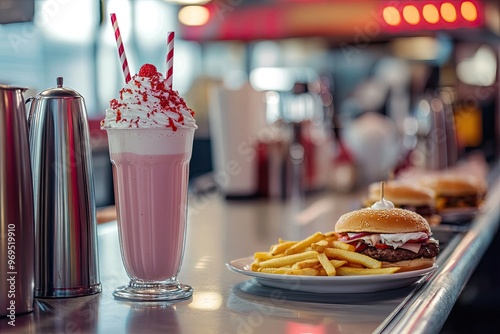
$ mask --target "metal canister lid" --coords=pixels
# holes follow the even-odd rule
[[[0,89],[5,90],[20,90],[25,91],[29,89],[25,87],[14,86],[3,84],[0,83]]]
[[[57,87],[48,89],[43,91],[38,94],[38,97],[49,98],[82,98],[82,97],[79,93],[72,89],[65,87],[63,87],[63,77],[57,77]]]

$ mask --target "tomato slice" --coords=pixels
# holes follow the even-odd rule
[[[361,252],[362,251],[368,247],[368,245],[363,242],[359,242],[357,246],[356,247],[355,251],[357,252]]]
[[[385,249],[392,248],[391,246],[385,244],[379,243],[380,244],[375,244],[375,248],[381,249]]]

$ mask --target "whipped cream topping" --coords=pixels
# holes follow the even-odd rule
[[[154,65],[148,64],[144,64],[141,68],[138,74],[134,75],[130,81],[120,90],[118,99],[111,99],[110,106],[106,111],[105,119],[101,121],[101,128],[119,128],[123,129],[128,128],[171,128],[174,132],[179,128],[197,128],[194,113],[186,104],[183,98],[179,96],[178,92],[171,89],[167,86],[166,82],[161,73],[159,73]]]
[[[395,208],[395,205],[390,201],[384,199],[384,198],[380,201],[378,201],[374,203],[371,207],[372,209],[381,210],[387,210]]]

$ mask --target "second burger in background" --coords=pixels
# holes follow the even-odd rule
[[[384,182],[384,198],[393,203],[396,208],[406,209],[417,213],[425,218],[431,226],[439,225],[442,217],[437,214],[436,205],[436,194],[432,188],[405,181],[393,180]],[[364,203],[367,208],[372,205],[380,199],[380,182],[369,184],[368,193]]]
[[[431,237],[432,233],[429,224],[421,215],[409,210],[397,208],[389,201],[383,199],[370,207],[343,214],[336,223],[335,230],[339,235],[339,240],[354,245],[357,252],[368,256],[383,262],[383,267],[399,267],[399,272],[421,269],[432,267],[439,252],[439,242]]]
[[[432,189],[436,195],[436,208],[439,214],[462,213],[471,213],[478,210],[486,194],[486,186],[485,181],[477,177],[471,175],[455,174],[439,174],[421,178],[421,184]]]

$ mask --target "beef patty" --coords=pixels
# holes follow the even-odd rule
[[[375,248],[370,246],[359,252],[376,259],[380,261],[395,262],[414,259],[423,257],[426,258],[432,258],[436,257],[439,252],[439,245],[435,243],[430,243],[421,246],[418,253],[413,252],[406,249],[399,248],[395,249],[390,248],[384,249]]]

